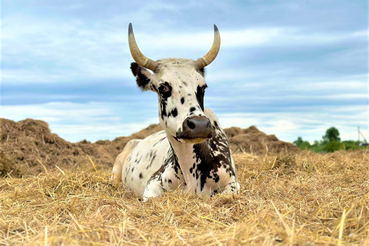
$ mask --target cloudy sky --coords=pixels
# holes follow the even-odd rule
[[[137,41],[144,54],[153,59],[171,57],[200,58],[210,49],[213,37],[213,24],[217,24],[222,38],[222,47],[216,60],[207,68],[206,79],[209,86],[205,99],[205,106],[211,108],[219,116],[222,127],[236,126],[243,127],[254,125],[268,134],[274,134],[284,141],[294,141],[299,135],[310,141],[320,139],[327,128],[334,126],[338,128],[343,139],[357,139],[358,125],[369,140],[368,81],[368,2],[363,0],[275,1],[252,0],[248,1],[179,1],[57,0],[53,1],[37,0],[20,1],[16,0],[2,0],[1,8],[1,117],[18,121],[27,118],[41,119],[48,122],[53,132],[70,141],[108,139],[130,134],[158,121],[157,97],[154,93],[142,92],[137,88],[129,67],[132,61],[127,42],[127,30],[129,22],[133,23]]]

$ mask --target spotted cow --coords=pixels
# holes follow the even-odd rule
[[[143,55],[137,46],[131,23],[128,32],[130,50],[133,58],[137,62],[131,64],[131,70],[137,81],[137,85],[144,91],[150,90],[158,94],[159,106],[159,118],[160,124],[164,130],[149,136],[142,140],[131,140],[125,147],[123,151],[117,158],[113,168],[113,177],[115,181],[121,181],[140,196],[142,196],[144,201],[152,197],[160,196],[163,192],[180,188],[190,193],[212,195],[219,193],[237,193],[239,189],[239,184],[236,177],[236,170],[226,136],[220,125],[217,117],[210,109],[204,108],[204,97],[207,86],[204,77],[204,67],[210,64],[216,57],[220,48],[220,33],[214,24],[214,41],[211,49],[205,56],[195,61],[190,59],[174,58],[162,59],[154,61]]]

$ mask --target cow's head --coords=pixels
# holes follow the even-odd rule
[[[195,61],[194,60],[178,58],[171,58],[154,61],[148,58],[141,53],[136,43],[131,23],[129,26],[129,45],[132,56],[136,62],[131,64],[131,68],[132,72],[136,78],[138,86],[143,90],[150,90],[158,93],[159,105],[159,121],[164,130],[180,142],[187,142],[198,143],[203,141],[211,136],[211,122],[204,113],[204,94],[207,86],[204,77],[204,67],[210,64],[216,57],[220,48],[220,36],[217,28],[214,24],[214,41],[211,49],[205,56]]]

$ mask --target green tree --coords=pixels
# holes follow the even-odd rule
[[[326,144],[330,142],[336,141],[334,142],[340,142],[341,140],[339,136],[340,136],[340,134],[337,128],[333,127],[332,127],[328,129],[327,129],[326,133],[323,137],[323,142]]]
[[[293,142],[298,148],[302,150],[306,150],[310,148],[310,143],[307,141],[305,141],[301,138],[303,137],[298,137],[298,139],[297,140]]]
[[[298,148],[303,142],[302,137],[298,137],[298,139],[292,143],[294,143]]]
[[[331,141],[329,142],[323,146],[323,151],[330,152],[334,152],[334,151],[342,149],[342,145],[341,142],[337,141]]]

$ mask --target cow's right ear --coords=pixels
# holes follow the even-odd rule
[[[155,90],[155,86],[152,84],[152,80],[156,77],[146,69],[138,65],[137,63],[133,62],[130,67],[133,74],[136,78],[137,85],[144,91],[151,90]]]

